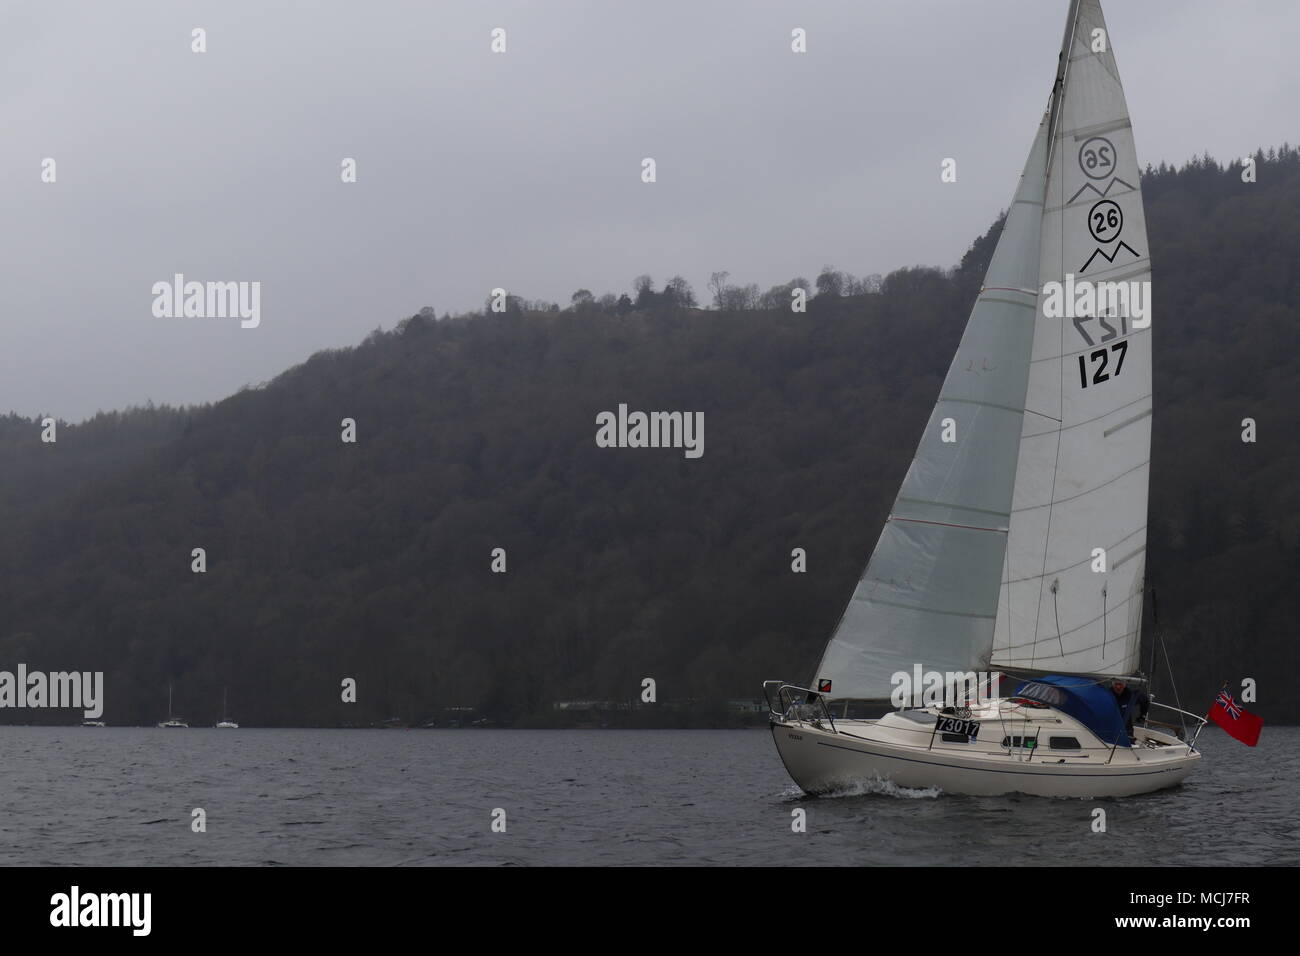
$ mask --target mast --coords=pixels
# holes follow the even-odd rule
[[[1050,170],[1054,155],[1060,117],[1060,108],[1063,98],[1070,59],[1070,52],[1078,20],[1080,0],[1071,0],[1063,37],[1056,75],[1052,90],[1048,122],[1048,154],[1045,167]]]

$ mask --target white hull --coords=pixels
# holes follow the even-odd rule
[[[981,721],[981,741],[964,743],[944,741],[925,720],[937,710],[891,714],[878,720],[835,720],[833,731],[828,722],[773,717],[771,728],[779,754],[794,781],[808,793],[819,794],[887,781],[900,787],[979,796],[1021,793],[1040,796],[1082,798],[1121,797],[1156,791],[1179,784],[1200,760],[1200,753],[1171,735],[1138,727],[1134,747],[1108,747],[1069,716],[1050,708],[1028,713],[1006,701],[995,701],[972,715]],[[1004,740],[1018,736],[1035,736],[1042,744],[1034,749],[1002,746]],[[1080,747],[1067,750],[1052,750],[1050,740],[1075,739]]]

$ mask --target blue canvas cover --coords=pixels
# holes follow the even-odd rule
[[[1104,743],[1110,745],[1130,746],[1131,742],[1115,696],[1108,686],[1083,677],[1052,675],[1021,683],[1013,695],[1043,702],[1058,709],[1081,722]]]

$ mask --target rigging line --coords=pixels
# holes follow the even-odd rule
[[[1098,643],[1077,648],[1068,653],[1073,657],[1083,653],[1100,648],[1102,644]],[[1126,660],[1131,657],[1133,658],[1134,673],[1139,669],[1140,662],[1139,655],[1134,652],[1128,652],[1122,660]],[[1009,668],[1015,666],[1014,661],[1020,658],[1009,658],[1008,662],[1001,664],[1002,668]],[[1130,631],[1121,636],[1127,638],[1135,635],[1137,631]],[[1034,647],[1035,645],[1026,643],[1016,646],[1021,649],[1026,646]],[[1036,643],[1046,642],[1050,637],[1036,639]],[[1083,628],[1075,628],[1072,632],[1077,631]]]
[[[998,615],[1002,617],[1006,624],[1007,642],[1009,648],[1012,638],[1012,624],[1010,610],[1011,606],[1010,585],[1009,579],[1010,569],[1010,521],[1008,521],[1008,539],[1004,549],[1003,575],[1004,579],[1000,587],[1005,589],[1005,602],[1000,597]],[[995,629],[993,645],[990,649],[990,656],[997,652],[997,633],[996,624],[997,620],[995,616]],[[1007,613],[1003,616],[1002,611],[1005,606]]]
[[[1102,617],[1103,629],[1102,658],[1105,661],[1107,640],[1107,584],[1103,583],[1102,593],[1103,601],[1103,613]]]
[[[1052,116],[1049,122],[1049,147],[1046,172],[1049,187],[1051,184],[1054,158],[1056,153],[1056,133],[1062,121],[1071,49],[1079,15],[1079,0],[1072,0],[1058,68],[1058,75],[1053,89]],[[1059,469],[1062,433],[1058,428],[1056,432],[1056,444],[1052,486],[1046,530],[1043,541],[1041,570],[1045,576]],[[1059,240],[1061,262],[1065,263],[1064,218],[1063,213],[1054,214]],[[1064,360],[1062,359],[1059,378],[1059,406],[1064,417]],[[1042,589],[1046,577],[1040,579],[1039,599],[1033,632],[1037,636],[1041,619]],[[1058,319],[1059,339],[1059,352],[1065,353],[1065,322]],[[1056,183],[1063,205],[1065,190],[1064,162]],[[1036,655],[1036,641],[1033,649]]]
[[[1007,646],[1003,649],[1009,654],[1026,646],[1031,646],[1031,668],[1036,657],[1036,645],[1050,639],[1050,637],[1040,638],[1035,634],[1032,641],[1016,645],[1011,645],[1009,637]],[[1093,625],[1101,618],[1095,617],[1071,629],[1072,635]],[[1074,648],[1069,654],[1075,655],[1099,648],[1102,644],[1093,644]],[[1137,658],[1135,665],[1140,665],[1140,648],[1136,648],[1133,652],[1125,653],[1125,659],[1131,656]],[[1117,608],[1122,607],[1140,596],[1134,594],[1125,598]],[[1123,635],[1126,637],[1137,634],[1136,630]]]
[[[1045,504],[1030,505],[1018,509],[1013,507],[1012,514],[1037,510],[1044,508],[1050,508],[1056,504],[1062,504],[1076,500],[1100,490],[1106,486],[1130,475],[1151,463],[1149,458],[1141,461],[1127,470],[1080,492],[1076,494],[1049,502]],[[1046,559],[1045,555],[1043,575],[1047,573],[1045,569]],[[1050,510],[1048,534],[1050,534]],[[1055,481],[1052,494],[1055,495]],[[1058,447],[1059,445],[1059,432],[1058,434]],[[1059,459],[1059,446],[1058,448],[1058,461]]]
[[[1051,529],[1054,512],[1059,474],[1059,466],[1062,441],[1062,430],[1058,429],[1055,433],[1056,441],[1051,499],[1047,505],[1048,514],[1043,543],[1040,584],[1039,611],[1035,619],[1034,633],[1038,634],[1041,615],[1041,606],[1042,586],[1045,584],[1049,545],[1051,540]],[[1059,407],[1064,408],[1064,383],[1065,377],[1063,369],[1059,379]],[[1064,348],[1064,322],[1059,323],[1062,351]],[[1064,261],[1064,229],[1061,228],[1062,261]],[[1055,604],[1056,585],[1052,587]],[[1059,636],[1059,617],[1058,615],[1057,626]],[[1012,512],[1017,511],[1013,506]],[[1062,657],[1064,653],[1062,645]]]
[[[1038,619],[1041,615],[1041,593],[1043,582],[1040,578],[1040,595],[1038,613],[1036,617],[1033,633],[1033,641],[1031,644],[1031,657],[1029,665],[1030,669],[1035,668],[1036,659],[1037,637],[1037,625]],[[1008,656],[1012,653],[1010,641],[1010,633],[1008,633]],[[1011,616],[1009,612],[1008,622]]]
[[[1056,150],[1056,138],[1063,122],[1062,110],[1069,68],[1072,59],[1071,51],[1079,17],[1079,0],[1072,0],[1058,62],[1057,73],[1053,85],[1048,125],[1048,153],[1046,159],[1046,167],[1049,175]]]
[[[1059,644],[1062,658],[1066,657],[1063,645],[1063,639],[1061,633],[1059,620],[1058,585],[1059,581],[1054,581],[1051,590],[1053,595],[1054,609]]]
[[[1156,590],[1153,585],[1150,589],[1153,615],[1153,638],[1159,629],[1158,618],[1158,606],[1157,601]],[[1150,660],[1148,672],[1153,680],[1155,676],[1155,658],[1156,640],[1152,639]],[[1139,647],[1139,661],[1140,659],[1140,645]]]
[[[1116,549],[1126,541],[1136,535],[1146,531],[1148,525],[1144,525],[1125,535],[1119,541],[1107,548],[1108,553]],[[1094,559],[1086,557],[1070,565],[1064,566],[1048,573],[1055,576],[1088,563]],[[1022,583],[1036,579],[1040,575],[1031,575],[1027,577],[1014,579],[1004,578],[1003,583]],[[1129,558],[1127,557],[1112,565],[1113,570]]]
[[[1150,393],[1140,396],[1132,401],[1108,410],[1100,414],[1088,419],[1082,419],[1062,429],[1073,428],[1092,423],[1114,415],[1133,405],[1151,398],[1152,396]],[[1047,431],[1023,435],[1024,439],[1039,437],[1040,435],[1051,434],[1054,430]],[[1040,412],[1033,412],[1030,408],[1025,410],[1060,423],[1063,421]]]
[[[1100,617],[1094,617],[1071,629],[1070,633],[1074,634],[1096,624]],[[1077,654],[1081,652],[1099,648],[1101,644],[1093,644],[1085,647],[1078,647],[1070,654]],[[1131,595],[1123,600],[1120,605],[1117,605],[1117,609],[1131,602],[1138,595]],[[1045,642],[1051,638],[1034,636],[1034,641],[1038,643]],[[1015,648],[1008,646],[1008,650],[1022,648],[1028,644],[1015,645]]]
[[[1163,652],[1171,686],[1174,692],[1175,702],[1180,712],[1180,716],[1185,738],[1188,731],[1186,725],[1185,718],[1181,713],[1183,709],[1174,678],[1171,663],[1165,642],[1164,641],[1163,632],[1158,630],[1157,636]]]

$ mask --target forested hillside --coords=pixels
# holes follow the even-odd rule
[[[168,682],[174,682],[177,710],[199,721],[215,720],[227,685],[233,712],[246,724],[360,724],[392,716],[418,723],[460,705],[509,723],[539,720],[559,698],[635,698],[644,677],[656,678],[660,699],[755,697],[764,678],[806,679],[875,541],[955,348],[999,228],[996,224],[954,269],[913,268],[862,281],[829,269],[811,280],[808,312],[790,312],[788,289],[731,288],[720,272],[702,310],[686,283],[638,279],[630,295],[578,293],[565,310],[512,298],[509,311],[439,319],[429,308],[353,348],[317,354],[266,385],[199,409],[141,408],[59,428],[57,443],[41,443],[39,418],[0,418],[0,668],[105,670],[109,723],[151,723],[164,715]],[[1289,149],[1257,156],[1257,183],[1206,159],[1144,176],[1155,285],[1156,397],[1148,568],[1184,707],[1202,709],[1224,679],[1257,678],[1265,719],[1300,719],[1291,687],[1300,604],[1300,154]],[[619,407],[704,412],[704,451],[597,448],[596,415]],[[68,713],[2,710],[0,722],[72,721]],[[340,703],[342,678],[358,679],[358,703]],[[794,547],[807,550],[808,573],[790,572]],[[191,573],[191,550],[206,549],[207,573]],[[342,419],[356,420],[356,443],[341,442]],[[1241,441],[1244,418],[1257,422],[1258,442]],[[506,550],[506,573],[491,571],[494,548]]]

